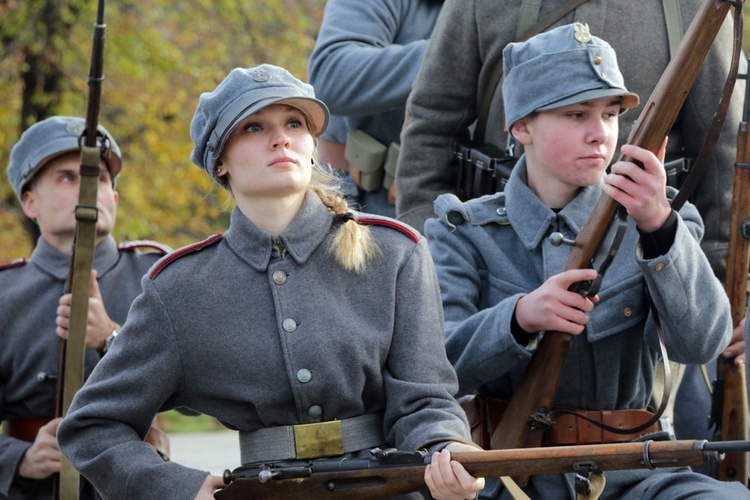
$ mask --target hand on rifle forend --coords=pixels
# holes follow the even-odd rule
[[[461,464],[450,459],[450,451],[477,451],[477,448],[464,444],[455,442],[450,444],[443,450],[432,455],[431,462],[425,469],[425,482],[430,490],[431,496],[437,500],[462,500],[475,498],[477,493],[484,488],[485,482],[484,478],[475,478],[469,474]]]

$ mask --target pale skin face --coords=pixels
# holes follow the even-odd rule
[[[38,224],[41,233],[48,243],[63,253],[71,254],[76,229],[75,208],[78,202],[80,179],[80,152],[71,152],[53,158],[37,173],[30,186],[22,195],[22,205],[24,213]],[[113,188],[109,172],[103,159],[100,164],[101,170],[98,187],[97,206],[99,210],[96,228],[96,244],[100,242],[111,233],[115,225],[119,196]]]
[[[233,195],[239,208],[246,217],[265,230],[277,235],[287,227],[301,206],[311,179],[313,154],[316,142],[309,129],[305,114],[296,108],[282,104],[273,104],[245,118],[232,130],[217,164],[221,169],[219,176],[227,178]]]
[[[562,208],[575,197],[581,187],[592,185],[598,182],[604,173],[615,151],[618,135],[619,98],[602,98],[587,102],[579,103],[548,111],[538,112],[520,120],[513,125],[512,131],[515,138],[525,146],[529,186],[543,202],[552,208]]]

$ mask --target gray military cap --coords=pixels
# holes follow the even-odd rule
[[[198,105],[191,123],[190,132],[195,147],[191,153],[191,160],[215,178],[215,164],[223,149],[230,133],[239,122],[248,116],[272,104],[281,103],[300,109],[311,120],[317,137],[325,130],[329,116],[328,110],[323,102],[315,98],[313,87],[300,81],[284,69],[273,65],[264,64],[253,68],[234,68],[213,92],[204,93],[200,96]]]
[[[505,119],[508,130],[517,121],[535,111],[544,111],[604,97],[622,97],[621,106],[623,110],[637,106],[639,99],[637,95],[628,91],[618,66],[615,51],[607,42],[590,34],[587,24],[573,23],[537,35],[524,42],[510,43],[503,49],[504,79],[502,88],[505,110]]]
[[[80,150],[79,139],[85,128],[85,119],[77,117],[57,116],[37,122],[26,130],[11,151],[7,172],[10,183],[17,197],[21,200],[23,189],[44,165],[50,160],[55,157],[68,152]],[[98,130],[104,139],[103,144],[102,157],[107,165],[114,186],[121,169],[122,163],[122,158],[120,149],[112,136],[103,126],[99,125]]]

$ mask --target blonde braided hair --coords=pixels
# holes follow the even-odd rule
[[[352,211],[342,193],[341,180],[328,168],[319,164],[315,158],[313,165],[310,187],[318,196],[321,200],[342,222],[329,249],[336,259],[345,269],[360,273],[364,272],[368,261],[375,257],[378,250],[375,242],[371,235],[369,227],[357,223],[356,214]]]

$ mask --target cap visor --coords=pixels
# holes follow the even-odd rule
[[[632,93],[614,88],[604,88],[602,89],[595,89],[582,92],[553,103],[539,108],[535,111],[546,111],[560,108],[566,106],[608,97],[621,97],[621,101],[620,105],[621,109],[629,109],[635,107],[639,104],[639,98],[637,94]]]

